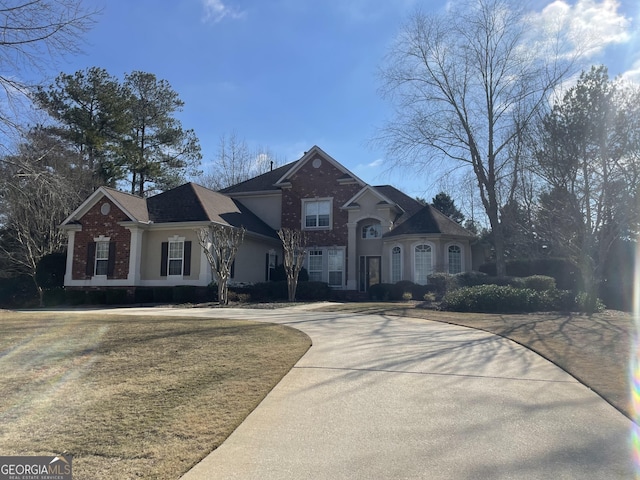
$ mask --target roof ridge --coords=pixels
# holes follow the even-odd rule
[[[289,169],[297,162],[301,159],[298,159],[279,166],[273,169],[254,176],[245,180],[223,188],[217,192],[224,194],[224,192],[231,189],[247,183],[254,180],[277,171],[286,167]]]

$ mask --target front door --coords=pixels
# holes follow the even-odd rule
[[[381,256],[366,256],[360,257],[360,291],[368,291],[370,286],[381,283]]]

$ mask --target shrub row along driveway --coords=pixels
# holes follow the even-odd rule
[[[273,479],[398,478],[449,479],[453,478],[500,479],[578,478],[582,479],[629,478],[633,475],[627,439],[631,422],[592,391],[540,356],[508,340],[484,332],[446,324],[398,317],[311,312],[294,309],[266,310],[194,309],[188,315],[254,319],[286,324],[302,330],[314,340],[312,348],[242,424],[218,449],[182,478],[189,480],[209,478]],[[153,313],[185,315],[184,311],[152,309]]]

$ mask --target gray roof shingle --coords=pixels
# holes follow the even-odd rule
[[[115,200],[132,216],[136,219],[142,222],[149,222],[149,213],[147,207],[146,199],[117,190],[109,187],[103,187],[112,197]]]
[[[193,183],[188,183],[171,190],[154,196],[147,199],[150,220],[157,223],[208,221],[236,227],[243,227],[248,231],[277,239],[276,232],[238,201],[232,199],[222,194]]]
[[[411,234],[441,234],[455,236],[472,237],[473,235],[457,223],[446,216],[429,204],[425,205],[391,186],[387,185],[383,186],[378,186],[374,188],[401,207],[405,211],[394,221],[394,228],[383,236],[388,237]]]
[[[272,190],[276,191],[280,188],[275,186],[275,183],[289,170],[299,161],[297,160],[282,166],[263,174],[257,176],[245,181],[220,190],[220,193],[229,194],[233,194],[268,191]]]

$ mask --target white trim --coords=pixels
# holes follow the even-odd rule
[[[127,279],[132,281],[135,284],[140,283],[141,275],[142,254],[143,238],[144,230],[140,228],[136,228],[132,226],[127,226],[125,227],[130,233],[129,258],[129,267]]]
[[[313,160],[319,156],[340,171],[350,176],[358,183],[364,186],[368,185],[345,167],[321,149],[315,144],[311,149],[304,154],[282,177],[275,182],[274,186],[282,186],[287,180],[291,176],[296,172],[301,169],[303,165],[307,163],[309,160]]]
[[[316,271],[321,272],[321,281],[324,282],[329,283],[329,251],[333,250],[342,252],[342,281],[340,285],[328,285],[333,289],[338,290],[347,288],[348,282],[346,277],[347,267],[346,263],[347,259],[346,250],[347,252],[346,246],[313,246],[307,248],[304,261],[304,266],[310,275],[309,263],[310,253],[313,251],[320,251],[322,260],[321,270],[313,270]]]
[[[104,197],[111,201],[117,208],[127,215],[130,220],[137,223],[145,223],[136,218],[121,205],[109,191],[109,190],[104,187],[99,187],[76,209],[61,223],[60,227],[65,227],[76,219],[80,218],[85,214]]]
[[[333,197],[317,197],[313,198],[305,198],[301,199],[301,229],[304,231],[320,231],[333,230],[333,203],[334,205]],[[306,226],[306,205],[312,203],[317,203],[320,202],[329,202],[329,226],[316,226],[310,227]]]
[[[65,286],[72,287],[134,287],[167,286],[167,287],[183,285],[206,286],[211,282],[201,279],[184,279],[177,276],[168,277],[172,280],[143,280],[135,284],[130,279],[109,279],[105,276],[94,277],[89,280],[73,280],[65,282]]]
[[[371,192],[374,196],[385,202],[389,204],[390,207],[396,207],[402,210],[397,204],[384,195],[379,192],[373,187],[369,185],[365,185],[365,186],[345,203],[341,208],[344,209],[355,208],[350,206],[351,204],[356,202],[359,198],[367,192]]]
[[[415,250],[417,246],[422,245],[428,245],[431,249],[431,267],[430,272],[433,273],[434,271],[434,263],[436,255],[436,245],[432,242],[426,240],[422,240],[411,243],[411,267],[412,275],[411,282],[418,283],[416,280],[416,254]]]
[[[400,251],[400,275],[399,281],[403,280],[404,261],[404,247],[400,244],[394,244],[390,246],[389,255],[389,267],[390,265],[389,274],[389,282],[394,284],[393,273],[393,250],[397,247]]]
[[[73,281],[73,262],[75,246],[75,237],[76,229],[67,231],[68,237],[67,247],[66,262],[66,269],[64,279],[64,284],[65,286],[69,284],[69,282]]]
[[[444,253],[445,257],[444,261],[445,267],[445,272],[449,274],[449,248],[452,246],[456,246],[460,248],[460,273],[465,272],[465,249],[464,245],[459,242],[449,242],[444,244]]]
[[[184,275],[184,266],[185,262],[184,258],[185,254],[185,243],[186,237],[180,236],[176,234],[168,238],[167,251],[167,279],[182,278]],[[181,262],[180,267],[181,265],[180,274],[171,274],[170,272],[171,260],[178,260],[178,257],[171,257],[171,244],[174,243],[182,244],[182,255],[180,259]]]
[[[107,278],[107,273],[101,274],[96,273],[98,270],[98,261],[106,262],[106,267],[105,271],[108,272],[109,268],[109,264],[110,242],[110,237],[105,237],[101,235],[98,239],[94,239],[95,246],[94,263],[93,272],[94,270],[94,277],[102,277]],[[106,244],[107,249],[106,254],[106,258],[102,257],[99,257],[99,248],[102,244],[103,247]]]

